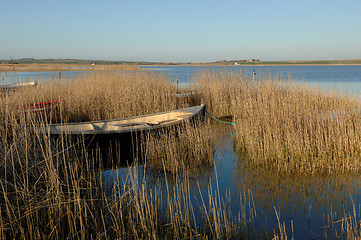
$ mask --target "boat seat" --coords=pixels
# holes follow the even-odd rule
[[[185,118],[193,114],[191,113],[184,113],[176,115],[179,117],[177,118]]]
[[[80,124],[68,125],[64,125],[53,127],[51,128],[54,128],[53,131],[68,132],[75,132],[90,131],[94,131],[94,129],[93,125],[89,123],[90,124]]]
[[[92,124],[84,124],[81,129],[78,130],[80,131],[94,131],[94,128]]]
[[[182,119],[180,118],[171,118],[173,119],[168,119],[161,121],[158,122],[158,124],[163,124],[176,121]]]
[[[124,130],[128,129],[132,129],[141,128],[149,127],[149,124],[143,122],[141,123],[136,123],[118,124],[107,124],[103,126],[102,130],[105,131],[113,131],[120,130],[124,129]]]

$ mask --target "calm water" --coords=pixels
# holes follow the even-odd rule
[[[31,71],[29,72],[7,72],[9,73],[4,72],[0,72],[0,84],[9,84],[26,82],[39,81],[37,82],[47,81],[53,79],[57,80],[58,79],[65,79],[73,78],[79,75],[90,73],[86,71],[64,71],[60,72],[42,71]]]
[[[351,95],[361,95],[361,66],[241,66],[243,67],[235,66],[209,66],[205,67],[199,66],[165,66],[163,67],[144,67],[144,68],[162,72],[171,76],[174,82],[175,82],[178,76],[181,84],[186,85],[190,80],[192,76],[203,71],[210,71],[214,72],[229,71],[239,72],[241,70],[251,76],[256,71],[256,80],[262,73],[285,77],[308,83],[312,86],[318,87],[326,91],[337,91]]]
[[[257,214],[256,222],[258,226],[263,226],[268,229],[270,238],[273,236],[273,229],[278,229],[276,211],[280,218],[280,223],[285,222],[289,238],[291,235],[291,224],[292,222],[295,239],[316,239],[320,238],[337,239],[329,234],[333,229],[328,227],[328,219],[333,216],[334,221],[339,220],[344,213],[352,213],[354,201],[359,218],[359,207],[361,203],[361,177],[354,175],[320,176],[309,177],[299,176],[283,176],[275,172],[262,169],[256,169],[251,165],[247,163],[247,159],[237,153],[234,148],[233,130],[232,126],[220,126],[214,123],[221,132],[221,136],[215,144],[215,164],[213,168],[200,171],[198,176],[190,182],[193,206],[200,206],[199,198],[200,194],[207,200],[209,185],[215,192],[217,184],[222,198],[236,217],[241,210],[249,212],[250,208],[255,210]],[[246,66],[241,69],[249,74],[256,72],[258,77],[262,72],[274,75],[281,75],[296,79],[328,91],[333,89],[351,95],[361,95],[361,66]],[[121,168],[114,170],[109,170],[102,173],[103,178],[109,192],[114,184],[122,184],[130,170],[139,172],[139,181],[146,181],[148,187],[155,183],[165,186],[166,178],[161,174],[145,170],[141,166],[137,168]],[[168,66],[166,67],[148,67],[155,71],[161,71],[171,76],[174,82],[178,76],[182,85],[187,85],[192,75],[205,71],[239,71],[240,67],[200,67],[178,66]],[[30,73],[17,73],[25,78],[29,76],[30,81],[35,78],[57,78],[56,73],[28,72]],[[242,204],[244,199],[252,205],[247,207]],[[334,227],[339,228],[341,223],[336,223]]]
[[[209,185],[215,190],[218,182],[220,193],[227,205],[235,216],[242,211],[254,209],[257,214],[256,222],[258,226],[265,227],[269,232],[269,237],[273,236],[273,229],[278,229],[277,212],[281,223],[285,223],[288,236],[291,237],[291,224],[292,222],[295,239],[315,239],[320,238],[337,239],[332,233],[335,228],[339,228],[341,223],[330,225],[329,219],[335,221],[341,219],[344,213],[353,213],[353,206],[356,206],[358,217],[361,200],[360,190],[361,182],[361,177],[354,175],[320,176],[307,177],[303,176],[285,176],[275,172],[262,169],[256,169],[233,149],[234,141],[232,134],[232,127],[225,126],[220,128],[225,132],[216,143],[215,160],[215,166],[211,171],[208,169],[201,173],[191,184],[191,189],[194,205],[199,206],[200,193],[207,200]],[[257,76],[262,73],[286,76],[320,88],[326,91],[334,90],[351,95],[361,95],[361,66],[283,66],[261,67],[246,66],[241,69],[251,75],[255,71]],[[171,66],[158,68],[148,68],[157,71],[161,71],[171,76],[175,83],[177,76],[183,85],[187,85],[192,76],[203,71],[239,71],[239,67],[194,67]],[[128,168],[102,172],[108,186],[120,181],[118,177],[124,178],[127,174]],[[164,184],[165,180],[162,175],[155,175],[141,168],[140,178],[148,182]],[[255,205],[246,207],[242,204],[244,199]],[[197,183],[199,183],[201,191],[199,191]]]
[[[267,229],[269,237],[273,237],[273,229],[278,229],[277,212],[281,223],[285,223],[288,236],[291,237],[291,222],[292,222],[295,239],[319,239],[316,237],[331,239],[338,239],[330,234],[333,229],[328,227],[328,219],[333,215],[333,221],[339,220],[345,213],[353,213],[353,200],[355,203],[358,217],[361,201],[360,188],[361,180],[360,176],[345,175],[304,177],[306,176],[282,176],[276,172],[259,169],[254,169],[251,165],[247,164],[247,160],[238,155],[233,147],[234,145],[232,133],[232,127],[223,127],[223,135],[217,142],[215,148],[215,164],[213,169],[200,170],[196,178],[190,180],[190,195],[195,214],[199,219],[202,215],[198,207],[202,207],[201,196],[208,205],[208,192],[210,187],[215,197],[218,190],[226,209],[230,209],[234,218],[240,213],[247,212],[247,220],[250,212],[256,211],[256,215],[254,227],[260,232]],[[167,193],[167,187],[174,190],[175,185],[173,181],[165,178],[163,174],[155,173],[140,166],[136,169],[140,181],[145,181],[148,188],[154,185],[162,186],[163,192]],[[115,170],[104,171],[102,175],[109,195],[114,184],[123,185],[124,180],[129,178],[129,171],[135,171],[135,168],[120,168]],[[337,223],[334,227],[339,228],[341,223]]]

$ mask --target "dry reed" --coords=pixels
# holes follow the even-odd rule
[[[356,99],[333,93],[324,93],[319,90],[295,83],[292,79],[286,79],[265,74],[259,76],[256,81],[248,76],[244,71],[227,73],[204,73],[194,78],[197,85],[209,110],[218,116],[226,116],[231,115],[236,123],[238,147],[248,158],[253,164],[286,172],[298,172],[311,173],[320,172],[329,173],[333,172],[360,171],[361,165],[360,159],[361,155],[361,113],[359,108],[360,102]]]
[[[28,89],[11,94],[11,98],[9,104],[15,105],[27,103],[34,103],[58,99],[65,99],[61,109],[60,115],[61,119],[54,120],[65,122],[97,120],[106,119],[120,118],[145,114],[173,109],[176,107],[176,97],[175,99],[176,88],[168,82],[165,76],[154,72],[144,73],[133,71],[127,71],[125,72],[97,72],[80,76],[74,79],[60,81],[55,79],[51,82],[44,83],[33,89]]]
[[[184,126],[167,131],[164,132],[157,137],[152,136],[148,136],[144,143],[144,150],[145,164],[154,169],[158,169],[162,171],[164,169],[168,172],[176,175],[180,173],[188,172],[191,176],[196,177],[198,169],[213,168],[214,161],[213,157],[214,149],[213,143],[215,140],[212,134],[210,123],[204,124],[200,124],[188,122],[184,124]]]
[[[256,216],[255,212],[248,218],[245,207],[240,215],[233,217],[226,208],[227,204],[213,187],[209,186],[208,195],[199,194],[202,217],[199,221],[195,215],[195,207],[191,201],[189,182],[172,184],[166,181],[167,191],[161,190],[159,185],[149,186],[138,178],[137,172],[131,172],[124,184],[115,184],[109,196],[98,168],[99,156],[89,155],[82,142],[75,143],[66,138],[53,140],[45,133],[32,134],[25,130],[25,125],[59,121],[66,122],[118,118],[174,109],[177,104],[175,87],[169,84],[165,76],[153,73],[126,72],[122,73],[107,72],[81,77],[68,81],[41,84],[38,88],[16,92],[1,96],[2,116],[0,134],[0,238],[45,239],[77,238],[81,239],[98,238],[144,239],[185,238],[230,238],[254,236],[257,232],[251,232]],[[324,114],[341,107],[353,109],[352,100],[287,87],[272,80],[253,83],[242,73],[203,73],[194,89],[202,94],[209,111],[218,116],[233,116],[237,123],[238,145],[257,166],[262,164],[289,172],[296,169],[313,171],[318,170],[358,170],[356,140],[348,140],[348,136],[357,138],[357,114],[345,120]],[[211,165],[212,148],[208,126],[200,132],[190,128],[179,134],[180,142],[171,135],[160,140],[175,152],[179,148],[187,151],[171,155],[172,159],[189,161],[183,169],[193,166],[192,157],[199,157],[200,166]],[[45,115],[36,116],[31,113],[14,112],[14,107],[20,104],[46,101],[65,97],[65,102],[59,106],[59,111],[49,116]],[[167,152],[153,152],[147,159],[168,159]],[[156,141],[149,139],[147,148],[155,146]],[[176,162],[168,168],[174,172],[175,167],[181,163]],[[337,165],[337,161],[347,155],[342,165]],[[187,142],[187,137],[194,138],[195,142]],[[296,145],[288,145],[296,140]],[[163,171],[168,171],[162,163]],[[332,138],[341,136],[338,141]],[[328,161],[328,154],[333,157]],[[251,205],[247,201],[244,206]],[[282,152],[286,147],[287,153]]]
[[[233,228],[227,211],[217,211],[222,205],[217,194],[208,196],[210,205],[203,203],[202,208],[203,215],[207,215],[209,219],[205,222],[194,217],[194,207],[190,201],[189,182],[172,186],[165,193],[156,186],[149,187],[143,182],[139,182],[137,173],[131,173],[123,185],[114,185],[113,194],[107,195],[99,167],[101,160],[99,155],[89,153],[82,142],[74,142],[68,137],[53,139],[46,133],[33,133],[26,130],[26,125],[73,121],[96,120],[107,118],[118,118],[174,109],[177,104],[174,87],[167,83],[165,76],[152,73],[126,72],[124,73],[103,73],[81,77],[69,81],[44,83],[33,89],[25,89],[0,96],[2,119],[0,133],[0,238],[43,239],[53,239],[74,238],[78,239],[101,238],[141,239],[186,238],[217,238],[231,234]],[[179,139],[172,136],[160,140],[174,148],[181,147],[184,155],[179,158],[188,161],[185,167],[192,167],[192,157],[199,157],[200,167],[212,164],[212,149],[209,125],[199,131],[191,127],[185,128],[184,132],[177,132],[180,142],[173,145]],[[66,99],[52,115],[18,111],[16,107],[22,104],[41,102],[61,98]],[[194,142],[187,142],[188,137],[195,138]],[[184,101],[179,107],[188,105]],[[209,206],[213,211],[208,213]]]

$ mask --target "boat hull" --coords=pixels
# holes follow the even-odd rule
[[[157,137],[175,130],[188,124],[192,124],[203,121],[205,116],[205,106],[202,105],[194,107],[181,109],[160,113],[151,114],[142,116],[122,119],[99,121],[95,121],[83,123],[74,123],[61,125],[57,124],[50,124],[45,128],[38,126],[32,127],[32,130],[45,132],[43,134],[49,134],[52,139],[56,141],[70,141],[78,146],[84,147],[92,154],[100,154],[103,161],[103,166],[107,168],[112,167],[115,165],[119,166],[132,164],[134,160],[142,161],[143,157],[142,152],[139,147],[144,140],[150,137]],[[150,121],[158,118],[159,115],[172,114],[176,115],[179,113],[188,113],[187,117],[178,120],[167,122],[161,124],[149,126],[142,125],[145,120]],[[111,123],[117,125],[113,123],[123,123],[123,128],[117,129],[100,130],[95,127],[101,126],[105,126],[105,123]],[[137,119],[142,121],[141,124],[131,126],[130,123],[136,123]],[[89,130],[85,124],[90,124],[96,128]],[[63,129],[59,126],[65,126]],[[128,123],[128,127],[124,126]]]

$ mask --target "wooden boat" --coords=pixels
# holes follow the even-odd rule
[[[99,135],[111,137],[124,134],[163,129],[169,127],[178,125],[184,122],[203,118],[205,113],[205,106],[201,105],[197,106],[158,113],[140,116],[118,119],[98,121],[94,121],[62,124],[49,124],[33,126],[28,126],[34,131],[39,131],[48,133],[51,135],[61,135],[65,134],[70,135],[92,135],[90,136]]]
[[[142,152],[135,148],[144,138],[145,134],[162,134],[178,127],[187,122],[203,121],[205,114],[205,105],[197,106],[170,111],[120,119],[61,124],[28,125],[27,130],[35,132],[41,132],[45,134],[49,134],[52,139],[67,139],[73,142],[80,143],[87,148],[91,154],[99,150],[103,160],[103,166],[110,167],[115,164],[119,166],[125,166],[129,164],[133,161],[135,156],[140,160]]]
[[[36,87],[37,83],[38,82],[32,81],[34,82],[28,82],[12,84],[0,85],[0,92],[9,92],[14,91],[21,88],[32,87]]]

